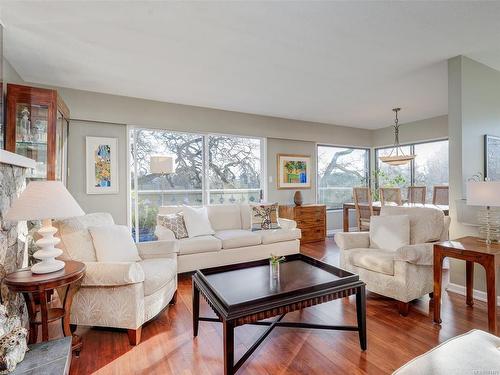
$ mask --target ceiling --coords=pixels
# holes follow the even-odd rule
[[[401,123],[447,114],[447,58],[463,54],[500,70],[500,2],[254,2],[142,2],[112,1],[108,2],[0,1],[1,17],[5,26],[5,56],[25,81],[162,101],[372,129],[392,124],[392,107],[402,106]]]

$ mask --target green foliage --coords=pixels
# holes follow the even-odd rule
[[[149,200],[140,200],[138,209],[139,211],[139,228],[147,228],[154,229],[156,225],[156,221],[158,212],[158,206],[150,204]],[[135,214],[132,217],[132,224],[135,228]]]
[[[285,257],[283,256],[279,256],[271,254],[270,258],[269,259],[271,264],[277,264],[281,263],[285,261]]]
[[[375,187],[377,182],[379,187],[403,187],[407,182],[403,175],[399,174],[394,176],[390,176],[385,172],[379,169],[376,169],[372,171],[371,177],[372,195],[372,200],[377,201],[380,199],[379,190]]]

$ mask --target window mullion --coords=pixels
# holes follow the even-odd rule
[[[209,174],[209,151],[210,153],[209,146],[209,135],[203,135],[203,163],[202,184],[203,198],[202,200],[204,205],[208,205],[210,202],[210,197]]]

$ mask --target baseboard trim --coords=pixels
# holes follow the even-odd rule
[[[446,286],[446,290],[452,292],[465,296],[466,294],[466,290],[465,286],[460,285],[452,283],[449,283],[447,287]],[[486,292],[481,291],[474,289],[473,292],[473,298],[478,300],[481,301],[486,302],[487,300],[487,296]],[[498,296],[497,299],[497,306],[500,306],[500,296]]]

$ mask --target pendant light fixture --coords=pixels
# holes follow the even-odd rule
[[[395,139],[394,143],[394,147],[388,156],[383,156],[379,157],[380,161],[390,165],[396,166],[408,164],[410,162],[417,156],[413,154],[406,155],[403,151],[400,145],[399,140],[399,126],[398,113],[402,108],[394,108],[393,110],[395,113],[395,125],[393,126],[394,130]]]

